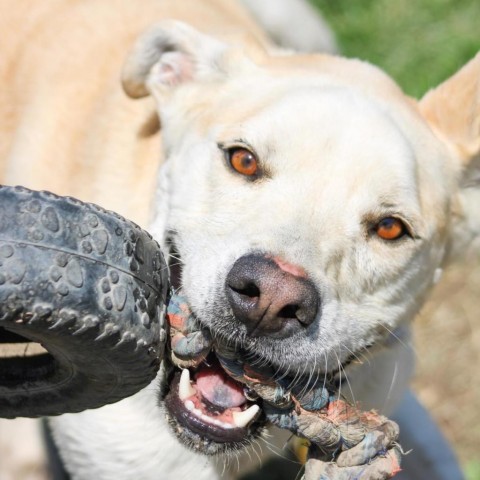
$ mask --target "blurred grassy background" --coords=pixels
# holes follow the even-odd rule
[[[391,75],[408,94],[418,98],[454,73],[480,50],[480,0],[311,0],[321,11],[335,32],[342,52],[345,56],[361,58],[378,65]],[[480,321],[478,313],[480,309],[480,248],[469,257],[468,265],[455,266],[445,277],[415,323],[415,335],[418,366],[414,389],[437,421],[454,447],[465,470],[468,480],[480,480]]]
[[[399,82],[408,94],[417,97],[449,76],[480,50],[480,0],[310,0],[321,10],[336,33],[343,55],[365,59],[381,67]]]

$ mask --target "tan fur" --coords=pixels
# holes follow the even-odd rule
[[[454,76],[425,95],[420,104],[420,110],[429,123],[441,137],[454,150],[454,154],[459,155],[466,167],[473,160],[478,162],[480,150],[480,53]]]
[[[133,102],[123,92],[119,79],[126,54],[139,34],[153,23],[165,18],[184,20],[197,27],[231,38],[237,35],[253,43],[267,41],[256,25],[233,1],[211,0],[204,2],[185,0],[131,2],[127,0],[90,0],[83,2],[68,0],[49,1],[21,0],[13,4],[5,0],[0,3],[0,29],[2,52],[0,67],[0,110],[2,117],[0,132],[0,181],[7,184],[21,184],[30,188],[45,189],[101,204],[145,225],[148,218],[156,171],[161,160],[161,142],[155,124],[155,108],[151,98]]]

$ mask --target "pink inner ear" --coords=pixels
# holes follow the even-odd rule
[[[191,58],[187,53],[175,51],[176,52],[167,52],[162,55],[159,62],[155,66],[152,72],[152,77],[153,83],[157,83],[169,86],[175,86],[193,78],[193,63]]]

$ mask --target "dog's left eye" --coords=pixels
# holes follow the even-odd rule
[[[408,233],[407,227],[400,219],[393,217],[386,217],[381,220],[376,224],[375,228],[375,232],[378,236],[384,240],[396,240],[402,237]]]
[[[226,152],[228,160],[232,168],[237,172],[241,174],[249,177],[253,177],[259,174],[259,163],[257,158],[254,153],[247,149],[242,147],[234,147],[227,150]]]

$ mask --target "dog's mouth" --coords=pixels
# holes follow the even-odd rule
[[[175,432],[186,445],[198,451],[208,454],[216,454],[249,443],[249,439],[253,438],[263,423],[260,405],[247,398],[248,394],[244,385],[234,380],[224,371],[215,355],[211,353],[198,367],[180,370],[176,367],[170,377],[168,392],[164,398],[164,402],[170,422]]]
[[[177,398],[182,402],[181,406],[191,413],[188,417],[188,425],[195,429],[195,424],[200,423],[200,433],[211,427],[212,435],[216,441],[234,441],[242,440],[245,435],[245,431],[250,423],[254,422],[260,409],[258,405],[250,405],[244,394],[242,386],[227,376],[219,365],[202,363],[195,373],[192,382],[190,378],[190,373],[189,369],[184,369],[180,376],[176,375],[175,381],[177,389]]]

